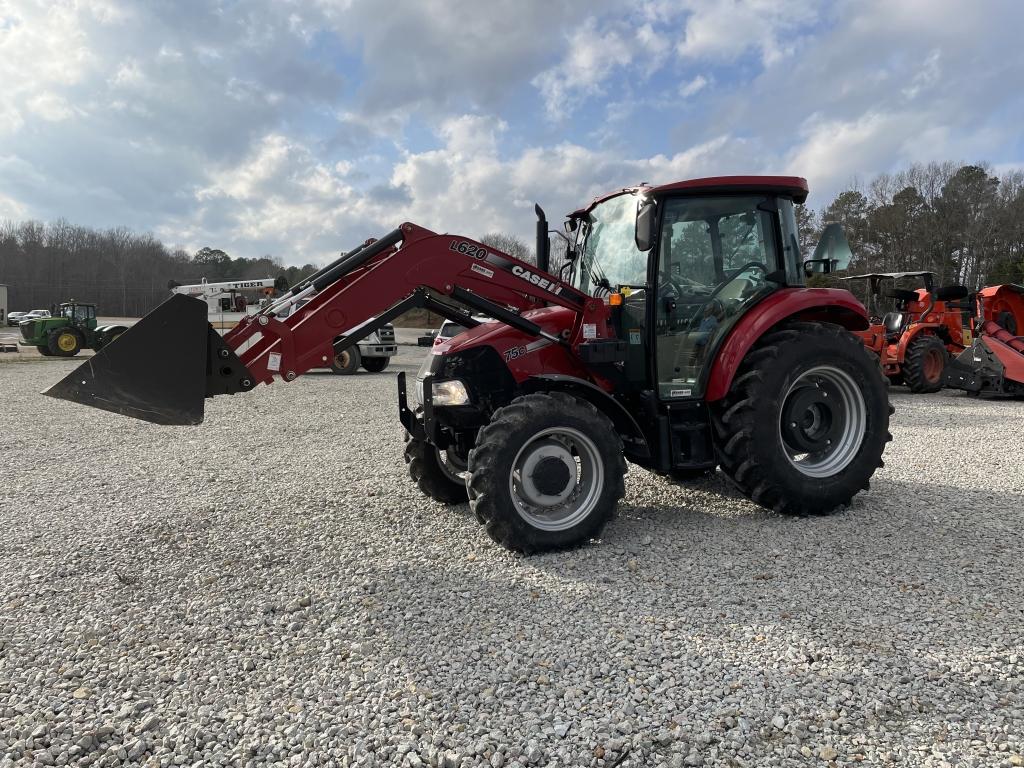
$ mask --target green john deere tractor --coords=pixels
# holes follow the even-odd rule
[[[128,328],[126,326],[116,325],[97,326],[96,305],[71,301],[60,305],[59,310],[54,312],[52,317],[40,318],[20,323],[19,327],[22,337],[19,343],[23,346],[34,346],[43,355],[50,356],[73,357],[83,348],[98,350],[110,343]]]

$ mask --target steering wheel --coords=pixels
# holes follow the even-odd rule
[[[726,280],[719,284],[707,297],[705,301],[694,314],[690,322],[691,329],[700,320],[706,307],[716,300],[717,295],[727,286],[742,274],[751,268],[759,268],[765,275],[769,274],[767,268],[762,262],[748,262],[737,269],[731,271],[727,276]]]
[[[732,271],[727,277],[726,281],[719,286],[719,290],[744,272],[753,267],[761,270],[766,276],[768,273],[768,269],[762,262],[752,261],[746,263],[739,268]]]
[[[701,283],[680,276],[676,276],[664,271],[659,271],[659,296],[664,297],[674,294],[674,298],[678,298],[688,294],[691,295],[706,295],[709,291],[708,287]]]

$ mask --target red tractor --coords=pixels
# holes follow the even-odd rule
[[[870,350],[879,356],[884,372],[894,384],[905,384],[913,393],[929,393],[938,391],[944,384],[944,371],[951,357],[960,354],[972,341],[971,320],[973,315],[968,289],[960,284],[935,288],[933,272],[874,273],[843,277],[848,281],[866,281],[868,285],[868,305],[871,326],[858,334]],[[882,288],[883,281],[898,281],[907,279],[920,280],[922,287],[911,290],[902,287]],[[885,299],[892,301],[893,311],[882,312]]]
[[[868,327],[865,308],[846,290],[805,288],[805,271],[831,271],[850,257],[844,240],[826,243],[827,258],[800,259],[794,207],[808,195],[803,178],[741,176],[712,178],[618,190],[569,215],[565,228],[569,261],[556,275],[549,272],[548,225],[538,206],[537,264],[526,263],[466,236],[434,233],[410,222],[338,259],[220,338],[207,324],[204,304],[180,295],[165,302],[97,356],[49,389],[48,394],[162,424],[195,424],[202,421],[204,397],[243,392],[279,377],[288,383],[407,310],[420,306],[467,326],[467,331],[432,349],[418,380],[419,405],[408,396],[404,373],[398,377],[399,417],[407,433],[406,457],[412,479],[425,494],[444,503],[468,502],[492,539],[514,550],[529,552],[570,546],[597,536],[624,495],[625,459],[662,475],[686,478],[721,467],[741,491],[760,505],[784,514],[824,514],[850,502],[881,464],[890,417],[886,379],[855,333]],[[279,312],[309,299],[282,321]],[[473,314],[498,320],[479,325]]]

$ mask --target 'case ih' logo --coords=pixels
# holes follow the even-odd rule
[[[558,284],[543,277],[519,265],[514,265],[511,270],[514,275],[556,295],[560,294],[561,288]]]

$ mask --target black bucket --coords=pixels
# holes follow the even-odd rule
[[[168,425],[194,425],[203,422],[205,398],[218,394],[249,390],[255,385],[251,375],[208,322],[206,302],[182,295],[174,295],[42,394],[159,424]]]

